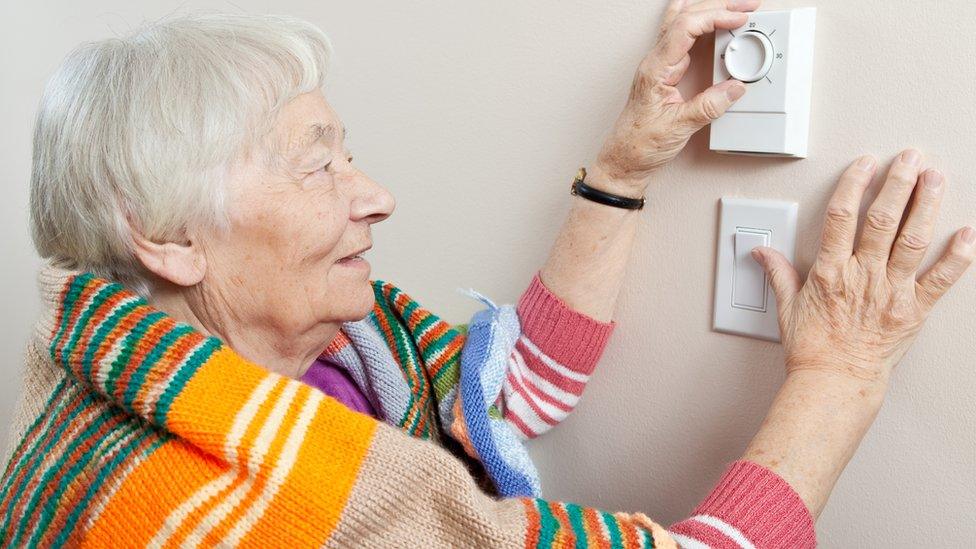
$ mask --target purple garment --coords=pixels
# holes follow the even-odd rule
[[[375,417],[377,416],[373,407],[347,371],[342,366],[327,358],[318,358],[301,378],[301,381],[320,390],[327,395],[334,398],[353,410]]]

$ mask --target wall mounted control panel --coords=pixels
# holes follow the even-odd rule
[[[801,8],[792,10],[753,12],[744,26],[737,29],[717,31],[715,35],[713,82],[718,83],[733,78],[746,83],[747,91],[725,114],[711,124],[710,148],[717,152],[795,157],[807,157],[816,8]]]
[[[797,203],[768,200],[754,200],[739,198],[722,198],[716,271],[713,330],[774,341],[779,341],[780,336],[775,298],[764,270],[752,257],[751,250],[758,246],[771,247],[781,252],[792,262],[794,258],[798,207]]]

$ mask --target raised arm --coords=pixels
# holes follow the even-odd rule
[[[694,133],[724,113],[746,90],[741,82],[730,80],[711,87],[686,102],[676,87],[690,64],[689,51],[697,38],[716,29],[730,29],[743,25],[747,19],[745,12],[758,8],[760,0],[702,0],[695,2],[676,0],[671,2],[664,16],[657,43],[641,62],[634,77],[626,103],[593,164],[587,170],[586,184],[606,192],[631,197],[643,196],[657,168],[676,156]],[[619,209],[574,196],[571,209],[541,271],[542,282],[574,310],[605,322],[611,319],[632,248],[637,224],[643,211]]]
[[[603,205],[581,198],[574,198],[568,215],[542,269],[520,300],[518,312],[524,333],[511,357],[500,404],[508,421],[525,437],[532,438],[556,425],[573,410],[602,352],[613,325],[611,320],[642,212]],[[720,28],[735,28],[745,23],[748,12],[759,6],[759,0],[704,0],[696,2],[673,1],[666,10],[657,43],[641,62],[634,77],[627,102],[594,163],[588,169],[586,184],[620,196],[637,197],[644,195],[656,169],[677,155],[694,133],[722,114],[746,89],[737,81],[722,82],[685,102],[676,87],[691,62],[688,53],[697,37]]]

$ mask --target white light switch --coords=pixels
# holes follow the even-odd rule
[[[768,246],[777,249],[792,262],[795,254],[796,224],[798,207],[796,203],[770,200],[754,200],[738,198],[722,198],[716,273],[713,319],[713,330],[775,341],[780,338],[775,298],[763,269],[751,256],[751,250],[758,246]]]
[[[715,36],[713,82],[718,83],[733,78],[746,83],[747,91],[724,115],[711,124],[710,149],[726,153],[806,157],[809,128],[816,8],[801,8],[792,10],[752,12],[744,26],[737,29],[716,31]]]
[[[751,255],[751,250],[758,246],[768,246],[770,242],[770,230],[738,227],[734,239],[735,257],[734,255],[732,306],[739,308],[762,312],[766,312],[766,277],[764,271]]]

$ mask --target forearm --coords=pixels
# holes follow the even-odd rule
[[[603,205],[578,197],[573,197],[571,209],[558,235],[540,275],[547,287],[573,309],[600,321],[607,322],[611,319],[633,245],[637,225],[643,210],[629,210]],[[606,176],[597,165],[587,175],[587,183],[601,190],[623,195],[627,186]]]
[[[794,488],[815,518],[819,516],[837,480],[870,426],[882,403],[886,381],[865,381],[837,373],[812,370],[798,370],[790,373],[775,399],[760,429],[748,447],[743,458],[768,468],[778,474]]]

